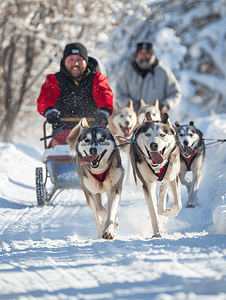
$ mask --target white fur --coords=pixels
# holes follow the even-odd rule
[[[131,140],[132,136],[134,130],[137,125],[137,116],[135,110],[134,112],[133,104],[132,100],[129,100],[127,106],[120,107],[117,101],[118,100],[115,100],[114,111],[112,115],[109,119],[109,127],[113,135],[127,138],[123,141],[127,142]],[[127,159],[127,169],[125,181],[125,184],[131,185],[133,183],[132,168],[129,156],[129,145],[126,146],[121,148],[120,151],[122,151],[126,153]],[[124,128],[129,128],[128,131],[129,132],[128,136],[125,136],[125,132],[122,130],[122,126]],[[117,144],[120,144],[119,140]]]
[[[197,149],[199,143],[202,138],[202,133],[196,129],[195,125],[188,125],[180,126],[178,122],[176,122],[177,126],[174,128],[178,131],[181,148],[181,155],[184,156],[183,148],[184,146],[189,147],[192,149],[196,149],[199,153],[195,157],[191,163],[190,166],[192,174],[192,179],[190,180],[186,177],[187,171],[188,173],[187,167],[183,159],[181,157],[181,162],[180,179],[181,183],[186,186],[188,194],[188,198],[187,202],[185,206],[188,207],[194,207],[198,204],[198,200],[197,195],[202,177],[202,168],[205,154],[205,150],[200,151],[201,148]]]
[[[113,228],[118,228],[118,219],[116,214],[122,187],[122,183],[124,174],[124,170],[119,162],[121,162],[118,149],[115,152],[115,144],[113,140],[107,138],[109,135],[109,130],[104,128],[100,129],[96,129],[95,139],[93,139],[91,134],[87,133],[86,128],[82,128],[82,120],[70,133],[67,140],[70,145],[71,153],[74,153],[74,149],[77,148],[78,152],[76,158],[77,165],[80,182],[85,195],[87,202],[94,214],[94,218],[96,223],[99,238],[103,237],[105,239],[113,239],[114,235]],[[95,157],[104,154],[98,164],[92,163],[85,165],[81,165],[81,156],[91,156],[94,148],[96,149]],[[95,174],[103,174],[110,166],[110,168],[106,178],[103,182],[100,182],[93,177],[90,173]],[[108,201],[108,209],[106,210],[102,204],[101,194],[105,192],[107,193]],[[84,133],[85,138],[81,141],[78,141],[79,136]]]
[[[163,232],[158,218],[158,214],[168,217],[174,217],[178,214],[182,207],[181,200],[179,178],[180,164],[179,149],[176,143],[176,132],[173,130],[174,134],[169,134],[164,130],[160,123],[150,123],[150,127],[144,132],[141,131],[137,136],[135,132],[136,144],[132,145],[130,153],[135,175],[137,186],[143,190],[151,219],[153,231],[153,237],[163,237]],[[169,166],[163,179],[163,182],[159,190],[159,205],[157,209],[156,184],[157,176],[151,171],[150,166],[157,174],[161,168],[166,165],[169,160],[170,162]],[[163,162],[157,165],[153,165],[149,155],[148,151],[153,152],[151,148],[151,143],[156,143],[157,147],[156,152],[161,152],[164,148],[163,157]],[[171,208],[166,208],[166,201],[167,189],[170,186],[173,192],[174,202]],[[166,123],[170,128],[173,128],[168,118]],[[139,155],[139,164],[136,160],[136,155]],[[134,151],[136,152],[134,157]]]

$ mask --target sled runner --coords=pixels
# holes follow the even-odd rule
[[[44,140],[44,148],[45,150],[42,157],[42,161],[45,165],[45,173],[42,167],[36,167],[36,190],[37,202],[40,206],[48,204],[52,200],[64,189],[79,189],[81,188],[79,179],[77,171],[77,166],[75,160],[70,155],[70,146],[67,144],[66,139],[72,129],[62,131],[54,136],[54,137],[46,135],[46,131],[47,121],[45,121],[43,125],[43,138],[40,140]],[[61,119],[62,121],[71,122],[77,122],[81,119],[75,118],[68,118],[66,119]],[[47,138],[52,138],[48,145],[47,144]],[[94,121],[90,117],[89,121]]]

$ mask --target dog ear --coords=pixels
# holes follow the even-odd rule
[[[81,127],[86,129],[90,127],[89,126],[87,120],[84,118],[82,118],[80,122],[81,123]]]
[[[114,107],[115,109],[119,109],[120,107],[116,98],[114,101]]]
[[[176,127],[179,127],[180,125],[178,121],[176,121],[175,124]]]
[[[127,108],[128,107],[132,109],[133,109],[133,101],[130,99],[127,104]]]
[[[141,99],[140,102],[140,107],[142,107],[147,106],[147,105],[143,99]]]
[[[169,115],[166,113],[165,112],[162,118],[162,122],[165,124],[169,123]]]
[[[103,117],[101,122],[100,127],[105,128],[107,127],[108,123],[108,119],[105,117]]]
[[[82,130],[89,128],[89,126],[86,119],[84,118],[82,118],[78,124],[78,125],[74,127],[70,133],[67,138],[67,142],[70,146],[70,152],[71,156],[76,156],[76,150],[75,146],[78,138]]]
[[[173,128],[172,124],[170,120],[170,118],[168,114],[169,113],[164,113],[163,118],[162,116],[162,121],[164,124],[168,124]]]
[[[190,121],[189,125],[194,126],[194,122],[192,121]]]
[[[170,126],[170,130],[173,135],[177,134],[177,133],[173,126],[171,122],[168,114],[166,113],[164,113],[162,120],[162,121],[164,124],[168,124]]]
[[[145,116],[145,118],[143,122],[153,122],[153,120],[149,111],[148,111]]]
[[[154,102],[154,106],[158,111],[159,109],[159,100],[157,98]]]

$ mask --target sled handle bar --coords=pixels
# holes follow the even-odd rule
[[[61,121],[66,122],[78,122],[83,118],[61,118]],[[86,118],[86,120],[92,122],[90,121],[95,121],[95,118]]]
[[[40,141],[44,140],[44,149],[47,149],[47,145],[46,140],[53,137],[53,135],[47,136],[46,135],[46,124],[49,123],[45,120],[43,124],[43,133],[44,137],[40,138]],[[83,118],[61,118],[61,121],[66,122],[78,122]],[[95,118],[86,118],[86,120],[92,122],[90,121],[95,121]]]

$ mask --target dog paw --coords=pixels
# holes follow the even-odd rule
[[[115,237],[114,233],[112,232],[105,231],[102,235],[103,240],[104,239],[113,240]]]
[[[163,232],[161,231],[159,232],[158,232],[152,235],[152,238],[163,238],[164,236]]]
[[[169,217],[173,217],[177,216],[178,212],[179,214],[180,209],[175,209],[171,207],[172,208],[167,208],[165,212],[165,216]]]
[[[164,215],[164,211],[162,209],[158,209],[158,215],[163,216]]]
[[[186,203],[185,207],[188,208],[195,208],[196,204],[195,206],[195,203],[189,202],[190,203]]]
[[[171,208],[167,208],[165,212],[165,216],[170,217],[172,217],[172,213],[170,209]]]

